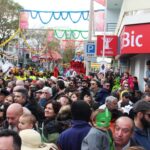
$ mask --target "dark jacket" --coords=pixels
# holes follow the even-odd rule
[[[139,145],[145,148],[145,150],[149,150],[150,148],[150,128],[146,130],[142,130],[136,127],[135,127],[133,136],[133,140]]]
[[[101,105],[105,104],[105,100],[107,96],[110,96],[110,91],[104,88],[102,88],[98,94],[97,97],[96,101],[99,102],[100,106]]]
[[[68,129],[61,133],[59,138],[57,142],[57,143],[61,150],[81,150],[81,147],[82,141],[84,138],[88,133],[91,128],[92,127],[88,124],[89,123],[84,121],[78,120],[73,120],[73,122],[71,123],[73,123],[72,127]]]

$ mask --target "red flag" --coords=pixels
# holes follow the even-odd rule
[[[95,0],[96,2],[104,6],[105,6],[105,0]]]
[[[104,11],[97,11],[99,12],[95,12],[95,31],[98,32],[103,32],[104,30]]]

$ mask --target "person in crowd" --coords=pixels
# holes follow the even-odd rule
[[[59,131],[60,133],[64,131],[70,127],[71,127],[71,121],[72,117],[71,112],[71,106],[69,105],[64,105],[66,106],[62,106],[59,111],[56,119],[58,123],[59,127]]]
[[[114,131],[114,127],[116,119],[117,119],[123,115],[123,114],[118,108],[118,99],[116,97],[112,96],[110,96],[106,97],[106,99],[105,104],[102,105],[98,108],[101,109],[106,109],[107,108],[111,113],[111,120],[109,128],[110,128],[112,132]]]
[[[18,126],[19,131],[26,129],[36,129],[36,119],[34,115],[30,114],[24,114],[20,116]]]
[[[97,99],[94,101],[96,101],[100,104],[98,105],[101,105],[105,104],[106,97],[110,95],[111,91],[110,90],[110,83],[109,82],[105,80],[103,84],[103,86],[99,93],[98,94]]]
[[[125,113],[128,114],[129,114],[129,113],[133,106],[133,104],[130,99],[130,93],[128,92],[124,92],[122,95],[122,99],[118,102],[118,106],[121,111],[125,114]]]
[[[95,103],[93,100],[91,93],[85,93],[84,98],[83,96],[83,101],[84,101],[89,104],[92,109],[94,103]]]
[[[146,101],[150,102],[150,93],[144,93],[142,97],[143,100]]]
[[[20,137],[17,132],[10,130],[6,129],[4,130],[0,130],[0,150],[21,150],[22,141]]]
[[[67,96],[65,95],[60,95],[60,97],[58,97],[57,101],[62,105],[60,106],[64,106],[72,103],[71,99]]]
[[[90,88],[89,90],[90,82],[88,79],[82,79],[81,82],[82,82],[82,86],[80,90],[80,99],[83,100],[84,95],[88,93],[90,93]]]
[[[144,101],[145,100],[141,100],[137,102],[136,102],[134,106],[133,105],[134,119],[135,127],[133,135],[133,140],[139,145],[145,148],[145,150],[149,150],[150,146],[150,102]]]
[[[47,102],[51,100],[52,96],[52,89],[49,87],[45,87],[47,86],[43,87],[41,97],[38,103],[40,106],[44,108]]]
[[[121,79],[121,85],[125,82],[123,81],[127,82],[127,83],[132,91],[134,87],[133,80],[132,76],[128,73],[130,72],[125,72],[124,71],[123,76]]]
[[[43,123],[42,122],[41,132],[40,130],[42,137],[43,141],[48,142],[53,142],[55,143],[59,135],[59,131],[58,124],[56,120],[57,115],[61,107],[61,104],[59,102],[55,101],[50,101],[46,104],[45,109],[45,119]]]
[[[8,106],[10,107],[7,108],[6,115],[6,119],[3,123],[2,125],[2,129],[10,129],[16,131],[18,131],[18,125],[20,116],[23,114],[23,108],[20,104],[16,103],[14,103]]]
[[[101,89],[99,86],[100,86],[100,84],[98,80],[94,79],[92,79],[90,83],[90,89],[93,99],[93,100],[98,101],[99,96],[98,98],[98,96]]]
[[[13,103],[14,103],[14,95],[13,94],[9,94],[9,95],[5,97],[4,102],[4,104],[8,105],[7,104],[9,105]]]
[[[108,129],[111,118],[111,113],[108,112],[108,109],[106,110],[101,109],[94,111],[91,118],[93,126],[90,130],[85,138],[83,139],[82,144],[81,150],[110,150],[114,150],[113,140],[112,139],[112,135],[111,137]]]
[[[38,132],[32,129],[26,129],[21,131],[20,130],[19,134],[21,138],[22,141],[21,150],[58,150],[58,147],[53,143],[43,143],[41,136]]]
[[[14,93],[14,102],[17,103],[21,104],[22,106],[26,106],[28,102],[27,99],[28,101],[28,93],[27,89],[23,88],[25,89],[17,89]]]
[[[133,76],[133,82],[134,86],[133,90],[136,91],[134,90],[139,90],[138,78],[135,76]]]
[[[73,92],[70,96],[70,98],[72,102],[76,101],[80,99],[80,93],[77,91]]]
[[[113,134],[115,146],[115,150],[125,150],[129,147],[132,146],[136,146],[136,143],[132,140],[132,136],[134,129],[134,124],[133,120],[128,117],[124,116],[120,117],[116,120],[115,125],[114,133]]]
[[[37,90],[43,89],[44,85],[45,87],[45,82],[44,81],[39,79],[38,81],[37,79],[35,86],[36,84]]]
[[[56,82],[56,86],[58,93],[57,91],[56,95],[54,95],[53,99],[57,100],[58,96],[59,98],[60,96],[65,94],[65,85],[63,80],[61,79],[60,79]]]
[[[144,79],[145,83],[146,82],[150,81],[150,61],[149,59],[146,63],[147,67],[146,76]]]
[[[91,110],[89,105],[86,102],[82,101],[75,101],[77,102],[73,102],[71,106],[71,111],[73,120],[72,123],[72,127],[68,129],[61,133],[57,142],[58,147],[62,150],[80,150],[81,148],[82,141],[86,135],[87,135],[91,128],[90,124],[89,123],[91,114]]]
[[[3,105],[6,95],[7,96],[10,94],[6,89],[0,89],[0,105]]]

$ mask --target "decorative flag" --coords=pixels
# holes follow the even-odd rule
[[[53,30],[49,30],[51,31],[48,31],[48,39],[47,37],[48,42],[51,42],[53,39],[54,35],[54,31]]]
[[[105,0],[95,0],[96,2],[104,6],[105,6]]]
[[[103,11],[97,11],[99,12],[95,12],[94,14],[95,20],[94,18],[95,24],[95,31],[98,32],[103,32],[104,30],[104,24],[105,12]]]
[[[26,12],[20,12],[20,16],[19,23],[20,29],[28,29],[29,25],[28,18],[29,20],[29,14]]]

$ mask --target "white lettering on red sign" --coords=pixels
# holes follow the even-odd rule
[[[124,32],[121,39],[121,49],[125,47],[142,47],[143,45],[140,41],[141,38],[142,40],[143,36],[142,34],[137,35],[136,36],[134,31],[132,31],[130,32],[132,33],[128,32]]]

